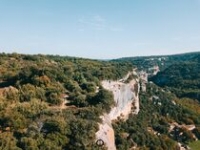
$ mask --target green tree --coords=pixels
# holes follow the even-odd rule
[[[0,133],[0,149],[5,150],[22,150],[18,147],[17,146],[17,141],[15,137],[14,137],[12,133],[8,132],[3,132],[5,133]]]

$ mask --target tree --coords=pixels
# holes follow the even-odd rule
[[[37,141],[32,138],[31,138],[24,137],[21,139],[20,146],[23,150],[39,150],[38,146],[37,145]]]
[[[104,89],[100,89],[100,91],[93,97],[95,98],[93,98],[88,102],[93,105],[98,105],[102,107],[106,112],[109,112],[112,106],[114,106],[115,103],[114,100],[113,94],[111,92]]]
[[[0,149],[5,150],[22,150],[18,147],[17,146],[17,141],[15,137],[14,137],[12,133],[8,132],[2,132],[4,133],[0,133]]]

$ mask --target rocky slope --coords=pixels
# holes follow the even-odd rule
[[[133,79],[128,83],[121,82],[124,80],[114,81],[106,81],[108,80],[102,81],[102,86],[106,89],[112,92],[114,96],[114,100],[116,104],[111,110],[108,114],[105,114],[102,116],[101,117],[103,121],[100,125],[99,123],[99,130],[96,134],[96,138],[99,139],[103,140],[108,149],[109,150],[114,150],[116,149],[115,142],[114,131],[112,127],[112,121],[117,119],[120,118],[125,120],[128,119],[129,114],[131,113],[138,114],[139,110],[139,96],[138,98],[139,93],[139,89],[140,89],[138,80],[137,79]]]

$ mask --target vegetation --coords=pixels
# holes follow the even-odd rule
[[[200,100],[199,96],[200,80],[200,57],[199,53],[193,53],[181,55],[147,57],[125,58],[109,61],[99,61],[80,58],[68,57],[37,55],[23,55],[14,53],[10,54],[0,53],[0,149],[12,150],[62,150],[66,149],[75,150],[95,150],[100,149],[95,143],[95,134],[98,130],[98,125],[101,121],[100,116],[104,113],[109,112],[115,104],[113,100],[113,94],[102,87],[101,80],[116,80],[123,77],[136,66],[139,72],[141,69],[150,73],[152,66],[159,66],[161,71],[156,75],[148,78],[155,83],[147,83],[147,88],[146,92],[140,92],[139,96],[140,100],[140,111],[138,115],[130,114],[128,121],[118,120],[113,121],[113,125],[115,132],[117,150],[125,150],[135,146],[140,149],[159,150],[176,150],[179,142],[185,145],[189,145],[194,149],[198,146],[199,142],[195,142],[196,139],[200,140]],[[126,82],[127,82],[137,77],[130,76]],[[191,129],[188,125],[196,127]]]
[[[56,149],[54,150],[70,149],[74,150],[93,149],[97,148],[95,144],[95,134],[98,129],[99,116],[105,112],[108,112],[114,104],[112,93],[102,88],[99,82],[104,79],[118,79],[124,76],[128,71],[132,70],[132,64],[91,60],[79,58],[54,56],[34,55],[8,54],[1,53],[0,56],[0,140],[1,149],[9,150],[13,149],[33,150],[37,150],[41,149],[46,150]],[[64,105],[68,102],[68,106]]]
[[[199,59],[200,53],[198,52],[192,52],[194,53],[189,53],[173,55],[154,56],[140,57],[129,57],[113,60],[111,61],[118,62],[126,62],[131,63],[135,66],[140,70],[141,70],[145,71],[150,72],[152,67],[157,66],[159,66],[160,70],[162,71],[170,66],[174,64],[186,62],[199,61],[200,63]]]
[[[170,66],[164,70],[160,72],[155,76],[154,76],[151,78],[150,79],[158,85],[162,87],[168,88],[168,89],[174,93],[179,97],[187,97],[200,100],[200,89],[199,91],[200,85],[200,62],[195,60],[194,61],[190,61],[182,63],[174,64]]]
[[[199,115],[200,117],[200,93],[199,89],[200,85],[200,53],[190,53],[181,55],[163,56],[138,57],[130,58],[124,58],[113,61],[120,62],[128,62],[134,64],[140,70],[146,71],[150,76],[149,80],[154,82],[156,85],[148,83],[146,92],[140,93],[140,111],[138,115],[130,115],[129,119],[126,122],[120,121],[114,123],[116,138],[117,149],[127,149],[136,146],[141,148],[139,149],[177,149],[177,142],[187,145],[194,142],[195,138],[199,139],[200,132],[199,128],[200,122]],[[156,76],[152,76],[151,68],[155,66],[159,66],[160,71]],[[195,125],[195,129],[190,130],[187,125]],[[174,126],[173,130],[169,129]]]
[[[116,132],[116,143],[119,150],[127,149],[131,147],[138,146],[142,149],[147,148],[151,150],[160,149],[167,150],[165,149],[176,150],[177,148],[177,142],[183,143],[186,145],[190,142],[195,140],[192,133],[196,131],[194,130],[191,131],[185,127],[181,125],[189,125],[194,124],[199,127],[200,123],[200,119],[199,116],[200,104],[192,99],[181,100],[176,98],[176,96],[170,93],[167,93],[160,88],[152,84],[147,84],[147,92],[140,93],[140,111],[138,115],[130,115],[129,118],[126,122],[120,121],[114,123],[114,127]],[[170,128],[173,124],[176,124],[172,131]],[[192,103],[194,104],[188,107],[188,103]],[[197,135],[199,132],[194,133]],[[183,102],[187,100],[189,102]],[[127,134],[127,136],[123,136]],[[198,112],[195,111],[198,110]]]
[[[189,145],[191,149],[192,150],[199,150],[200,145],[200,141],[196,141],[189,144]]]

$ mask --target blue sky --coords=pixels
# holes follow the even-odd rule
[[[153,55],[178,53],[194,51],[200,51],[200,0],[0,0],[0,52],[4,52],[9,53],[14,52],[32,54],[55,54],[73,56],[104,59],[131,56]]]

